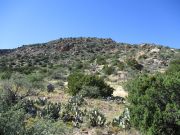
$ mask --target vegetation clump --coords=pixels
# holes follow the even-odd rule
[[[142,70],[143,66],[140,64],[139,64],[137,60],[133,58],[128,58],[126,61],[127,66],[128,66],[133,69],[140,70]]]
[[[115,70],[114,67],[105,65],[103,68],[103,72],[107,75],[109,75],[113,74]]]
[[[180,105],[180,79],[179,64],[175,62],[172,62],[173,64],[173,71],[167,71],[167,73],[161,74],[159,73],[155,75],[143,75],[134,79],[127,83],[127,89],[129,92],[128,99],[130,103],[129,109],[130,108],[131,123],[145,134],[157,135],[161,134],[166,135],[172,134],[170,135],[176,135],[180,133],[180,128],[179,130],[180,122],[180,118],[179,120],[180,114],[179,115]],[[170,66],[169,70],[170,68],[171,70],[171,64]]]
[[[96,126],[104,126],[104,125],[106,121],[106,119],[104,115],[97,110],[95,109],[96,110],[92,110],[89,114],[89,118],[91,126],[95,127]]]
[[[92,97],[92,98],[105,97],[111,96],[113,92],[113,88],[112,88],[105,83],[103,79],[97,76],[93,75],[86,75],[78,72],[71,74],[68,78],[68,86],[69,90],[67,91],[73,95],[75,95],[80,93],[82,94],[83,92],[83,96]]]
[[[49,92],[53,92],[54,90],[55,89],[53,84],[49,84],[47,87],[47,91]]]
[[[118,118],[114,118],[112,122],[112,125],[115,126],[120,127],[127,130],[128,128],[129,130],[131,126],[130,123],[130,115],[129,110],[130,109],[126,108],[125,109],[122,115],[121,114]]]

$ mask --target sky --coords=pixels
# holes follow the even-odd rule
[[[0,49],[15,48],[24,45],[36,43],[42,43],[64,37],[88,37],[111,38],[116,41],[134,44],[147,43],[153,43],[171,47],[174,48],[180,48],[180,0],[0,0]]]

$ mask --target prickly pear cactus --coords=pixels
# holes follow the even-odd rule
[[[118,117],[120,118],[114,118],[112,124],[113,126],[117,126],[122,128],[125,129],[130,129],[130,125],[131,127],[130,122],[130,116],[128,108],[125,108],[124,112],[122,113],[123,114]]]
[[[71,97],[68,102],[68,103],[73,105],[74,106],[81,106],[84,102],[84,97],[83,99],[82,95],[77,95],[72,97]]]
[[[61,109],[61,104],[59,103],[54,103],[48,102],[46,106],[42,109],[41,114],[43,116],[47,116],[54,119],[58,119],[59,118],[59,114]]]
[[[94,110],[89,113],[89,118],[91,126],[95,127],[96,126],[104,126],[104,125],[106,121],[106,119],[104,115],[97,110]]]
[[[29,98],[30,99],[25,100],[24,102],[24,106],[23,106],[26,112],[32,116],[36,116],[37,112],[37,108],[34,103],[34,101]]]
[[[47,98],[45,97],[38,97],[38,100],[35,102],[39,105],[44,106],[47,102]]]

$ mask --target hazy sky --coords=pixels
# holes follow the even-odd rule
[[[0,0],[0,48],[14,48],[26,44],[45,42],[63,37],[109,37],[119,42],[136,43],[155,43],[177,48],[180,48],[180,0]]]

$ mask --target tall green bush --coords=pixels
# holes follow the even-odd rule
[[[129,110],[130,108],[131,122],[132,124],[143,132],[143,134],[152,135],[176,135],[180,133],[180,99],[180,72],[173,72],[175,73],[167,74],[168,73],[163,74],[159,74],[148,76],[150,75],[143,75],[134,79],[127,83],[126,89],[129,91],[128,98],[128,99],[130,103]]]
[[[113,88],[112,88],[105,83],[103,79],[98,77],[98,76],[91,75],[87,75],[80,73],[76,73],[78,72],[71,74],[68,78],[68,83],[69,93],[72,93],[70,94],[75,95],[81,93],[85,93],[85,96],[88,96],[96,98],[99,97],[104,97],[111,96],[113,92]],[[96,90],[96,92],[94,92],[91,94],[89,96],[85,91],[85,90],[90,91],[90,90],[88,89],[93,88],[92,90]],[[93,93],[96,93],[94,95]]]

